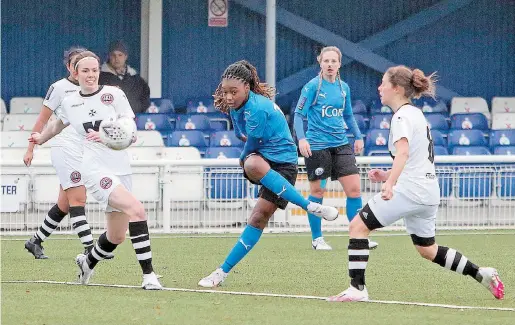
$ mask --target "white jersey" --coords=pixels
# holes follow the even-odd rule
[[[75,130],[81,136],[81,140],[84,145],[84,150],[82,168],[82,172],[87,175],[101,171],[108,171],[115,175],[131,175],[131,170],[129,157],[126,150],[122,150],[118,151],[110,149],[101,143],[84,140],[89,128],[98,131],[101,121],[110,118],[127,117],[134,118],[135,116],[125,94],[121,89],[111,86],[100,86],[99,90],[95,93],[84,95],[79,92],[65,98],[62,103],[62,108],[59,117],[65,125],[71,125]]]
[[[404,194],[414,201],[426,205],[435,205],[440,203],[440,193],[438,181],[436,177],[434,162],[434,151],[433,144],[428,124],[421,110],[411,105],[404,105],[394,114],[392,118],[388,144],[390,152],[393,157],[396,155],[395,142],[403,138],[408,139],[409,149],[409,157],[399,178],[395,187],[395,190]]]
[[[63,78],[50,86],[44,99],[43,104],[51,110],[58,116],[61,108],[61,104],[65,97],[77,93],[80,89],[79,85],[71,81],[67,78]],[[72,128],[67,128],[58,135],[52,139],[49,143],[51,147],[77,147],[77,145],[81,143],[82,139],[76,131]],[[80,148],[80,152],[82,152],[82,148]]]

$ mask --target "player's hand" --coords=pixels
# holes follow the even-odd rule
[[[312,153],[310,149],[310,145],[308,141],[306,139],[302,139],[300,140],[299,141],[299,150],[303,157],[307,158],[312,156]]]
[[[92,129],[88,129],[88,134],[87,132],[86,139],[89,141],[98,142],[102,142],[101,138],[100,137],[99,132],[95,131]]]
[[[388,181],[387,181],[382,185],[381,194],[381,198],[386,201],[390,200],[393,196],[393,184],[392,184]]]
[[[31,162],[33,159],[33,151],[28,149],[24,156],[23,160],[26,166],[30,168]]]
[[[28,139],[29,142],[32,143],[40,145],[44,143],[42,137],[42,135],[38,132],[33,132]]]
[[[361,139],[357,140],[355,140],[354,145],[354,153],[358,155],[363,151],[364,145],[364,141]]]
[[[379,169],[373,169],[368,172],[368,176],[371,182],[375,183],[380,182],[382,182],[386,180],[386,175],[387,175],[386,171]]]

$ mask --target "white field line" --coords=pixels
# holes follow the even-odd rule
[[[229,295],[251,296],[296,299],[320,300],[326,301],[326,297],[303,295],[296,295],[280,294],[266,293],[244,292],[229,291],[215,290],[175,288],[168,288],[164,287],[163,291],[198,293],[224,294]],[[370,300],[362,303],[390,304],[399,305],[407,305],[423,307],[428,307],[452,309],[465,310],[479,310],[515,312],[515,308],[494,307],[474,306],[467,306],[413,302],[394,301]],[[74,282],[44,281],[46,280],[31,281],[27,280],[15,280],[13,281],[3,281],[0,283],[23,284],[42,284],[65,285],[82,285]],[[140,286],[108,284],[88,284],[90,286],[116,288],[131,289],[141,289]]]

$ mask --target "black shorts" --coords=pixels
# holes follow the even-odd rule
[[[350,144],[346,144],[338,147],[328,148],[321,150],[312,151],[312,156],[308,158],[305,158],[306,167],[309,181],[331,178],[332,180],[336,180],[341,177],[350,175],[359,174],[359,172],[353,150]]]
[[[258,155],[261,157],[270,165],[271,169],[275,171],[285,178],[285,179],[294,186],[297,178],[298,168],[297,164],[281,163],[276,163],[268,160],[258,153],[252,153],[244,159],[252,155]],[[288,204],[288,201],[278,196],[273,192],[267,188],[262,185],[259,191],[258,196],[276,205],[280,209],[284,210]],[[255,182],[249,179],[244,169],[243,168],[244,177],[252,183],[252,184],[261,185],[259,182]]]

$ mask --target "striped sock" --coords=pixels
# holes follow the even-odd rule
[[[67,213],[60,210],[56,203],[49,211],[47,215],[42,223],[39,228],[34,235],[35,240],[39,244],[52,234],[52,233],[58,226],[63,219],[67,214]]]
[[[98,262],[104,259],[114,251],[118,244],[111,243],[108,239],[105,231],[98,239],[93,249],[88,253],[87,258],[87,262],[91,270],[95,267]]]
[[[478,272],[478,266],[471,262],[464,256],[459,252],[454,249],[442,246],[438,246],[438,250],[433,262],[452,271],[465,275],[468,275],[480,282],[482,280],[477,278]]]
[[[369,256],[369,243],[368,239],[357,239],[351,238],[349,241],[348,251],[349,263],[349,275],[351,279],[351,285],[359,290],[363,290],[365,285],[365,273]]]
[[[70,216],[70,222],[72,223],[72,227],[74,231],[78,236],[85,249],[89,248],[93,246],[93,238],[91,232],[90,226],[86,220],[85,213],[85,207],[81,206],[74,206],[69,208]]]
[[[152,259],[152,255],[149,234],[147,221],[140,221],[136,222],[129,222],[129,233],[133,247],[136,253],[137,258],[144,274],[149,274],[153,272]]]

